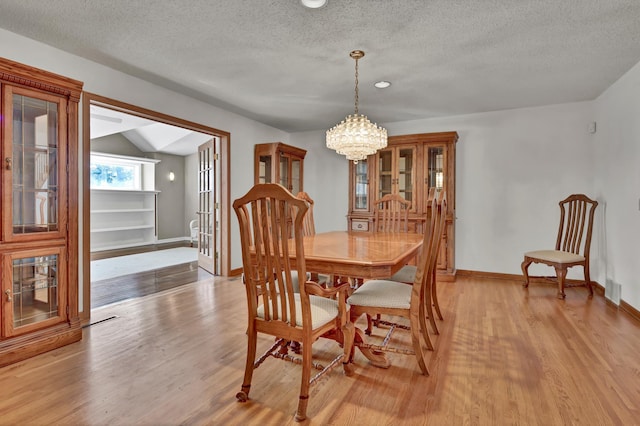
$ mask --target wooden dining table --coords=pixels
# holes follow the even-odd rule
[[[390,277],[418,254],[423,242],[423,236],[415,233],[380,233],[333,231],[304,237],[304,251],[307,270],[324,274],[367,279],[378,279]]]
[[[304,255],[307,271],[330,275],[360,279],[381,279],[390,277],[418,254],[422,246],[423,240],[423,235],[412,233],[373,233],[363,232],[333,231],[304,237]],[[383,353],[365,348],[356,345],[367,359],[375,366],[385,368],[389,367],[389,362]],[[356,342],[365,342],[365,335],[363,331],[356,327]],[[290,260],[295,268],[296,260],[293,255]]]

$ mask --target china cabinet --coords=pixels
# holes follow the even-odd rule
[[[306,150],[278,142],[257,144],[256,143],[254,155],[254,180],[256,184],[261,183],[279,183],[289,190],[294,195],[303,190],[303,166]]]
[[[0,367],[43,352],[80,340],[82,335],[78,312],[78,200],[77,196],[78,168],[77,143],[78,103],[82,88],[80,82],[0,58],[0,80],[2,125],[1,224],[0,245],[1,292],[0,315]]]
[[[350,163],[349,182],[349,197],[348,228],[353,231],[373,232],[374,228],[373,202],[388,194],[398,194],[413,204],[409,213],[409,228],[411,232],[422,232],[424,222],[430,213],[427,198],[430,189],[434,188],[436,192],[446,191],[449,211],[438,260],[438,272],[441,279],[455,279],[454,249],[455,231],[455,149],[458,136],[456,132],[442,132],[394,136],[388,137],[388,147],[356,163]]]

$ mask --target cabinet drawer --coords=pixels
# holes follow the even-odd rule
[[[356,231],[368,231],[369,229],[369,222],[367,221],[360,221],[354,220],[352,221],[351,222],[351,230]]]

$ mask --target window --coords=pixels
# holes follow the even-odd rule
[[[122,157],[117,157],[99,154],[91,154],[90,177],[90,189],[97,189],[124,190],[142,190],[142,163],[136,160]]]

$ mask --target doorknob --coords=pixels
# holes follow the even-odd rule
[[[6,170],[11,170],[12,168],[12,159],[9,157],[7,157],[5,158]]]
[[[5,293],[7,297],[7,302],[11,302],[12,300],[11,296],[11,292],[8,288],[6,291],[5,289]]]

